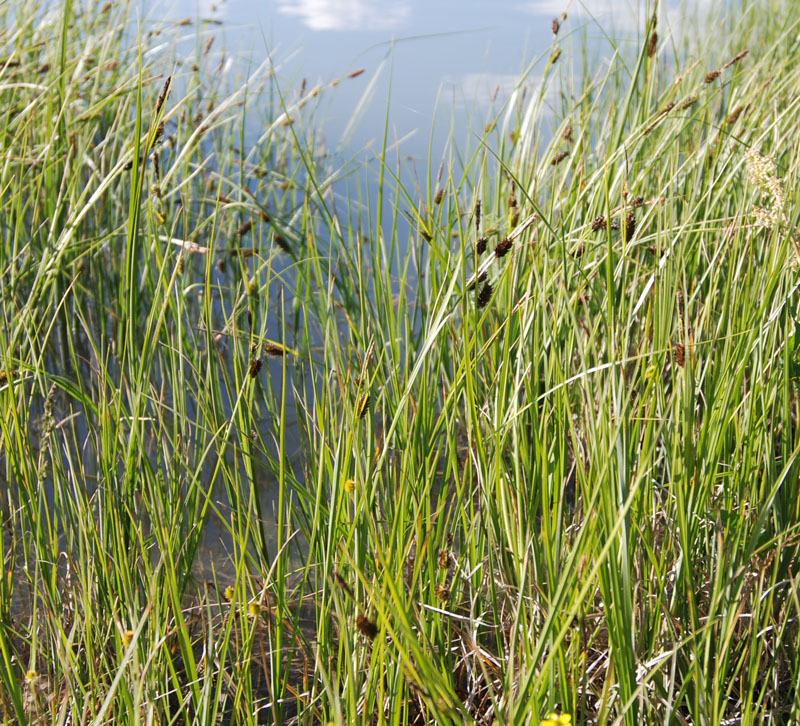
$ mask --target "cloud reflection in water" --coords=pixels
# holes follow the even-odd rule
[[[315,31],[336,30],[391,30],[403,25],[411,10],[407,4],[398,2],[386,2],[382,0],[278,0],[277,7],[279,12],[289,15],[299,16],[308,28]]]

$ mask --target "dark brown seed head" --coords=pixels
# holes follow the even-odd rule
[[[720,74],[720,70],[713,70],[706,75],[704,79],[704,84],[709,84],[718,78]]]
[[[560,27],[560,23],[557,17],[554,17],[551,26],[552,32],[554,36],[558,34]]]
[[[450,589],[445,585],[438,585],[435,589],[435,593],[436,597],[439,601],[443,602],[448,600],[450,596]]]
[[[683,344],[677,343],[674,347],[673,352],[676,363],[681,367],[684,367],[685,363],[685,348]]]
[[[284,347],[280,345],[274,344],[266,344],[263,349],[265,354],[272,357],[280,357],[284,355],[286,351]]]
[[[168,76],[159,94],[155,108],[155,113],[158,114],[162,107],[167,96],[171,82],[171,76]]]
[[[658,41],[658,33],[654,31],[650,36],[648,43],[647,50],[647,57],[652,58],[655,53],[657,47]]]
[[[353,591],[349,584],[347,583],[338,571],[334,571],[334,575],[338,585],[353,599],[356,599]]]
[[[726,120],[726,125],[731,125],[736,122],[743,111],[745,106],[740,105],[729,114]]]
[[[485,281],[487,277],[487,272],[483,271],[475,278],[468,284],[467,289],[468,291],[473,289],[476,285],[481,283]]]
[[[444,194],[444,190],[442,187],[437,193],[434,199],[434,204],[438,206],[441,202]]]
[[[475,210],[475,220],[476,230],[478,234],[480,233],[481,211],[481,203],[480,199],[476,201]]]
[[[262,363],[260,358],[255,358],[251,363],[249,370],[249,374],[250,378],[255,378],[258,374],[261,368]]]
[[[476,250],[478,255],[482,255],[485,252],[487,244],[487,237],[482,237],[477,240]]]
[[[156,128],[156,134],[153,138],[153,144],[157,144],[161,139],[164,134],[164,122],[162,121]]]
[[[573,130],[572,125],[568,125],[562,134],[562,138],[570,143],[573,143]]]
[[[363,419],[369,411],[370,405],[370,393],[365,393],[361,398],[358,404],[356,412],[358,418]]]
[[[632,238],[635,231],[637,222],[635,214],[633,210],[630,210],[626,216],[625,225],[625,238],[629,240]]]
[[[512,246],[512,241],[508,238],[504,238],[495,248],[495,256],[499,259],[505,256],[510,250]]]
[[[247,220],[239,227],[236,233],[240,237],[248,233],[252,227],[252,222],[249,220]]]
[[[748,49],[745,49],[742,51],[733,58],[724,64],[722,67],[723,71],[736,63],[743,58],[749,53]]]
[[[637,196],[630,201],[630,204],[631,208],[637,208],[643,206],[644,202],[644,200],[642,196]]]
[[[378,633],[378,627],[376,623],[367,619],[364,615],[359,615],[357,618],[356,623],[358,630],[366,637],[371,640],[374,640]]]
[[[160,181],[160,172],[159,157],[157,151],[154,151],[151,156],[151,158],[154,170],[154,175],[157,183]]]
[[[450,561],[450,554],[449,550],[444,549],[439,552],[437,561],[439,569],[449,569]]]
[[[365,72],[365,69],[361,68],[354,71],[353,71],[346,76],[349,78],[355,78],[359,76]]]
[[[551,165],[556,166],[560,163],[566,158],[568,157],[569,153],[567,150],[561,152],[554,156],[551,160]]]
[[[287,253],[287,254],[291,252],[291,249],[287,240],[283,236],[278,234],[274,234],[273,239],[274,243],[283,251]]]
[[[585,252],[585,246],[581,243],[572,253],[572,257],[578,258],[582,257]]]
[[[680,104],[678,108],[682,110],[688,108],[695,104],[699,98],[699,95],[692,95],[683,100]]]
[[[487,305],[491,299],[492,294],[493,290],[491,283],[487,281],[482,287],[478,293],[476,301],[477,308],[481,309]]]
[[[598,231],[607,229],[607,225],[605,217],[602,215],[600,215],[593,220],[591,225],[592,231]]]

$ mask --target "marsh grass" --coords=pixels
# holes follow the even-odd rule
[[[359,165],[335,165],[313,132],[315,98],[333,89],[287,91],[266,63],[230,91],[212,83],[217,62],[205,30],[190,61],[149,51],[156,35],[131,44],[128,8],[66,2],[48,11],[4,4],[0,92],[2,234],[0,413],[3,477],[0,601],[0,702],[6,722],[47,724],[386,723],[534,724],[551,712],[571,713],[574,723],[786,724],[798,721],[798,368],[797,11],[762,0],[697,30],[709,49],[699,58],[668,44],[668,28],[643,27],[635,49],[582,76],[568,61],[570,20],[554,24],[553,46],[541,54],[542,89],[513,97],[474,142],[430,163],[425,188],[414,190],[389,152],[389,113],[376,184],[363,184]],[[260,102],[272,117],[262,136],[248,148],[245,118]]]

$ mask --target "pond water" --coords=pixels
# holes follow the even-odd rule
[[[288,94],[297,90],[305,79],[307,89],[343,76],[346,80],[324,99],[320,129],[330,147],[353,152],[381,142],[388,116],[389,141],[398,140],[401,155],[423,158],[431,151],[440,157],[449,138],[458,143],[478,122],[495,116],[522,78],[536,86],[553,46],[553,18],[563,19],[558,41],[573,39],[600,63],[617,49],[624,55],[639,48],[647,20],[656,6],[652,0],[338,0],[181,0],[165,2],[151,0],[140,5],[143,16],[155,24],[194,20],[184,33],[187,53],[214,37],[213,52],[228,54],[222,70],[232,78],[259,65],[268,55],[277,69],[277,78]],[[662,0],[658,8],[660,37],[677,39],[686,20],[711,8],[715,0]],[[364,73],[350,80],[346,74],[363,69]]]

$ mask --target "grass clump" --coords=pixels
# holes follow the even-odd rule
[[[720,19],[712,50],[698,59],[664,45],[669,33],[650,16],[632,55],[616,53],[599,73],[572,71],[562,50],[570,18],[554,22],[540,89],[515,93],[471,148],[454,148],[422,190],[413,190],[383,141],[376,186],[356,184],[367,167],[335,165],[313,133],[314,101],[325,89],[288,93],[266,63],[229,91],[210,82],[217,60],[205,35],[190,59],[150,53],[151,36],[132,44],[125,10],[68,3],[40,10],[5,6],[0,68],[3,212],[0,416],[3,477],[0,601],[0,708],[6,721],[24,723],[626,723],[790,723],[798,720],[798,342],[797,71],[797,11],[762,0]],[[265,133],[248,147],[245,118],[267,89]]]

